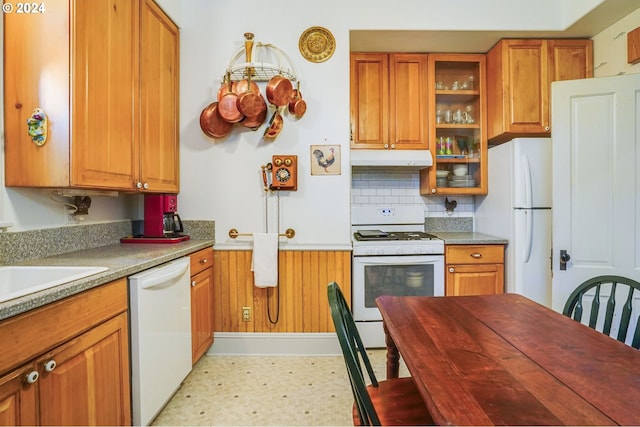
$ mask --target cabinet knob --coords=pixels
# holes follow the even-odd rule
[[[431,193],[435,194],[437,190],[435,189],[437,188],[432,188],[431,191]]]
[[[209,261],[207,259],[203,259],[201,260],[200,261],[201,264],[205,264]]]
[[[36,382],[39,378],[39,373],[35,370],[30,372],[26,375],[25,379],[27,383],[32,384]]]
[[[395,144],[391,144],[391,149],[395,149]]]
[[[57,366],[57,362],[56,364],[55,360],[51,359],[44,364],[44,367],[45,371],[50,372],[52,372]]]
[[[136,184],[136,188],[140,189],[142,188],[142,184],[141,182],[137,182]]]
[[[145,189],[148,189],[149,188],[149,184],[145,182],[143,185],[144,190]]]
[[[481,258],[482,254],[478,253],[473,253],[471,254],[470,255],[470,256],[477,259]]]
[[[551,131],[550,130],[550,127],[549,126],[545,126],[544,130],[547,132]]]
[[[386,142],[384,145],[385,150],[386,149],[390,148],[389,147],[389,146]]]
[[[191,286],[194,287],[196,286],[196,282],[194,279],[191,283]]]
[[[450,273],[454,273],[455,271],[456,270],[452,267],[450,267],[449,270]]]

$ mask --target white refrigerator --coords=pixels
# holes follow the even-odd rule
[[[477,196],[475,202],[475,231],[508,239],[505,257],[505,292],[520,294],[551,308],[551,286],[552,188],[551,138],[519,138],[488,149],[488,194],[484,196]]]

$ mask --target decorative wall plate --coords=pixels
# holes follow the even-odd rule
[[[309,28],[302,33],[299,40],[299,50],[304,58],[311,62],[317,63],[326,61],[332,56],[335,50],[335,39],[331,32],[323,27],[315,26]]]

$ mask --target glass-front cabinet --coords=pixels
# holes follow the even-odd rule
[[[486,69],[485,54],[429,54],[428,62],[429,94],[429,147],[433,156],[433,167],[421,171],[420,194],[427,195],[487,194],[487,160],[485,75]]]

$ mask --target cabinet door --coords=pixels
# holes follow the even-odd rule
[[[152,0],[143,0],[141,11],[140,46],[141,124],[141,180],[144,190],[156,192],[179,192],[179,130],[178,126],[179,86],[179,35],[177,27]]]
[[[42,374],[39,382],[39,395],[40,421],[42,425],[131,425],[128,337],[126,313],[122,313],[66,343],[39,359],[38,365]],[[51,361],[57,365],[52,369]]]
[[[130,190],[134,189],[138,168],[139,119],[136,113],[139,107],[136,95],[138,88],[138,2],[129,0],[79,0],[74,2],[73,24],[72,80],[73,84],[72,111],[71,186]]]
[[[351,55],[350,75],[351,131],[351,148],[383,149],[389,146],[389,128],[388,124],[389,112],[389,103],[388,54],[357,53]]]
[[[508,67],[505,74],[503,83],[509,92],[504,101],[506,103],[505,108],[508,113],[506,118],[508,131],[513,132],[519,132],[540,133],[549,131],[549,100],[548,96],[549,90],[546,72],[547,68],[547,47],[543,40],[527,40],[523,41],[506,41],[506,62]]]
[[[69,140],[70,136],[69,97],[70,90],[69,73],[69,2],[57,0],[46,4],[46,12],[35,14],[7,13],[3,15],[4,23],[4,124],[5,182],[6,186],[65,187],[69,185]],[[47,115],[49,122],[46,143],[40,147],[34,144],[27,132],[27,120],[36,108],[41,108]]]
[[[389,60],[389,98],[390,102],[389,115],[389,149],[428,149],[428,113],[427,102],[428,70],[426,54],[391,54]]]
[[[192,346],[193,364],[195,364],[206,352],[213,342],[213,274],[212,276],[213,269],[210,267],[191,277],[191,304]]]
[[[475,295],[498,294],[504,292],[504,264],[478,264],[476,265],[446,265],[446,295]]]
[[[556,81],[591,78],[593,75],[593,44],[592,40],[574,40],[559,39],[548,41],[548,46],[549,60],[548,64],[549,68],[549,83]]]
[[[27,384],[26,379],[27,374],[36,371],[36,366],[32,363],[7,374],[0,378],[0,425],[5,426],[34,425],[38,425],[37,418],[36,391],[37,387],[36,383],[32,384]]]
[[[486,65],[485,54],[429,54],[429,96],[430,148],[434,162],[432,167],[420,171],[420,193],[424,195],[475,194],[487,194],[487,184],[486,97],[485,81],[486,77]],[[456,170],[460,175],[455,175]]]

